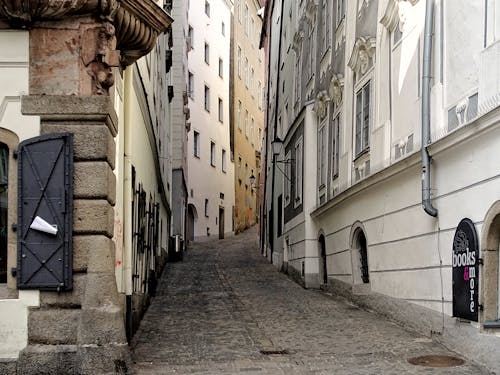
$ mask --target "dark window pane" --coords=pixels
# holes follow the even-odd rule
[[[0,144],[0,283],[6,283],[7,279],[7,231],[8,227],[7,223],[8,215],[8,174],[9,150],[7,146],[1,143]]]

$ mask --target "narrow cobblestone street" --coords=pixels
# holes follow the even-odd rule
[[[213,241],[195,244],[186,254],[183,262],[169,263],[160,283],[157,295],[145,316],[132,344],[135,371],[139,374],[368,374],[488,374],[470,361],[459,367],[443,368],[430,368],[410,365],[407,358],[432,354],[456,355],[427,338],[404,329],[375,315],[322,292],[304,289],[276,270],[259,253],[255,228],[245,233],[222,241]],[[269,355],[260,351],[286,351],[285,353]]]

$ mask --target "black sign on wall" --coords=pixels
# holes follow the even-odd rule
[[[456,230],[453,241],[452,265],[453,283],[453,316],[462,318],[474,321],[478,321],[478,312],[479,308],[478,301],[479,259],[479,248],[478,239],[474,224],[471,220],[466,218],[461,221]]]

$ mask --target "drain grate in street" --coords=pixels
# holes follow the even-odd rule
[[[452,367],[464,365],[465,361],[459,358],[451,356],[441,355],[427,355],[425,356],[421,356],[408,359],[408,363],[415,365],[429,367],[437,367],[441,368],[446,367]]]
[[[290,353],[286,350],[260,350],[260,353],[263,355],[287,355]]]

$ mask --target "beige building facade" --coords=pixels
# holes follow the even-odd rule
[[[232,25],[232,42],[231,46],[232,64],[232,90],[233,96],[232,110],[231,145],[235,168],[235,208],[234,217],[236,234],[258,223],[259,212],[258,208],[260,159],[264,119],[264,99],[265,73],[263,52],[259,48],[260,33],[262,24],[262,16],[261,6],[257,0],[235,0]]]

